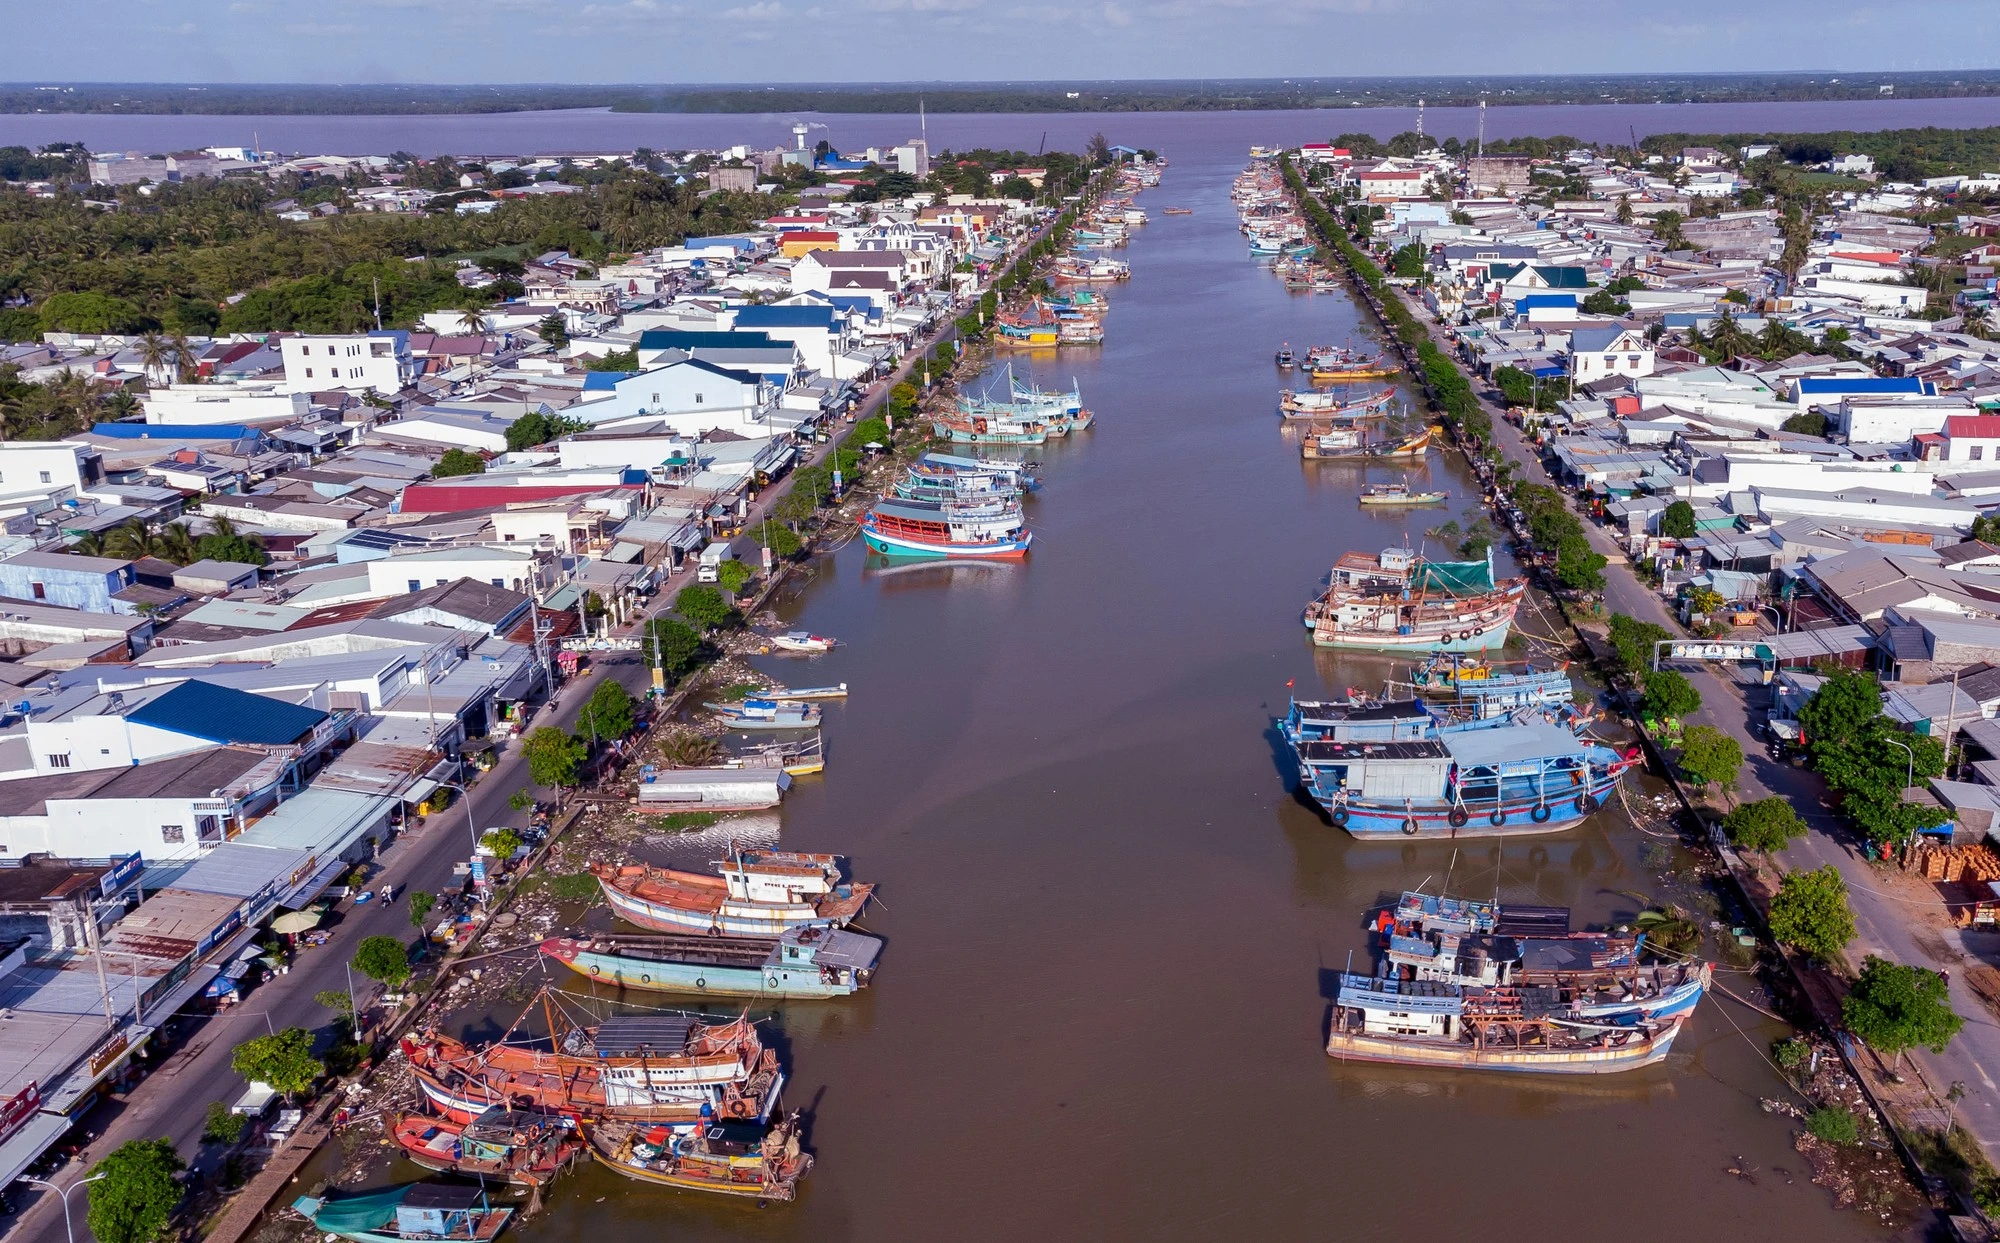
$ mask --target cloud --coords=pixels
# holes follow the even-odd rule
[[[302,37],[317,38],[341,37],[359,33],[361,28],[352,24],[322,23],[296,23],[285,26],[286,33]]]
[[[1131,15],[1118,5],[1107,1],[1103,6],[1102,15],[1106,24],[1115,27],[1129,27],[1132,23]]]
[[[783,6],[775,0],[757,0],[757,2],[730,8],[721,12],[718,16],[730,20],[769,21],[778,19],[784,16]]]

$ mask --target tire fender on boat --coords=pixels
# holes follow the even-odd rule
[[[642,974],[639,980],[643,983],[649,984],[652,982],[650,974]]]
[[[1460,642],[1469,641],[1473,633],[1469,630],[1464,630],[1459,633]]]
[[[730,1116],[738,1118],[746,1118],[751,1116],[753,1111],[752,1103],[748,1100],[743,1098],[735,1098],[726,1103],[725,1110]]]
[[[1415,836],[1419,830],[1418,821],[1412,816],[1405,819],[1402,825],[1402,832],[1406,835]]]
[[[598,965],[592,965],[589,969],[589,973],[593,978],[601,975],[602,968]]]
[[[1507,813],[1504,807],[1496,806],[1488,815],[1489,824],[1497,827],[1505,823],[1507,817]]]
[[[767,986],[774,989],[779,986],[779,981],[777,975],[772,975],[767,978]]]
[[[698,990],[705,990],[706,986],[705,978],[697,977],[693,982],[694,987]]]
[[[1545,823],[1552,817],[1552,811],[1547,804],[1539,804],[1530,811],[1530,818],[1537,823]]]
[[[1338,807],[1329,812],[1332,823],[1337,827],[1343,827],[1348,824],[1352,814],[1344,807]]]
[[[1469,814],[1463,806],[1455,806],[1448,812],[1447,821],[1452,828],[1462,828],[1469,820]]]
[[[1598,800],[1593,794],[1586,792],[1579,796],[1574,803],[1578,814],[1587,815],[1597,810],[1600,804]]]

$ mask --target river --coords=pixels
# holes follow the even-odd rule
[[[767,657],[763,667],[796,685],[848,681],[853,697],[829,710],[829,771],[800,781],[781,812],[785,846],[843,853],[884,898],[863,922],[888,943],[874,988],[842,1003],[780,1006],[772,1028],[791,1069],[785,1105],[809,1110],[817,1166],[796,1203],[764,1209],[644,1188],[592,1166],[558,1184],[546,1213],[516,1229],[520,1243],[759,1240],[1471,1238],[1542,1243],[1555,1232],[1646,1239],[1888,1237],[1808,1183],[1785,1121],[1761,1112],[1758,1098],[1786,1094],[1761,1052],[1781,1030],[1731,1002],[1706,1001],[1664,1066],[1580,1083],[1336,1064],[1321,1051],[1330,971],[1367,961],[1364,909],[1412,885],[1575,908],[1581,922],[1631,917],[1634,892],[1659,893],[1664,844],[1610,806],[1577,831],[1505,844],[1356,844],[1295,800],[1269,731],[1294,679],[1303,694],[1380,681],[1385,661],[1315,657],[1297,615],[1337,553],[1392,544],[1436,517],[1364,514],[1355,489],[1401,471],[1302,462],[1275,415],[1275,344],[1342,340],[1361,330],[1345,295],[1291,295],[1247,257],[1227,201],[1235,154],[1226,160],[1177,159],[1128,251],[1135,277],[1112,291],[1107,345],[1031,364],[1045,384],[1077,379],[1099,425],[1041,453],[1045,489],[1029,503],[1038,541],[1025,565],[878,568],[858,541],[831,556],[781,608],[786,620],[846,641],[813,664]],[[1457,464],[1438,457],[1411,473],[1466,504],[1468,480]]]
[[[800,119],[817,125],[810,136],[848,150],[902,143],[918,134],[918,118],[905,114],[679,114],[570,110],[513,113],[391,116],[227,116],[78,114],[0,114],[0,145],[82,141],[93,150],[133,150],[152,153],[220,145],[252,145],[293,154],[517,155],[631,150],[639,145],[667,151],[744,144],[763,149],[791,143],[791,125]],[[1383,139],[1417,126],[1417,109],[1407,107],[1193,113],[940,114],[929,116],[925,130],[933,148],[1081,149],[1092,134],[1101,131],[1114,142],[1169,151],[1183,160],[1239,159],[1251,144],[1294,145],[1362,131]],[[1626,144],[1631,136],[1667,132],[1805,132],[1935,126],[1952,128],[2000,125],[2000,97],[1782,102],[1493,106],[1486,111],[1487,138],[1562,134],[1593,142]],[[1433,137],[1475,138],[1479,125],[1476,108],[1431,108],[1422,128]]]

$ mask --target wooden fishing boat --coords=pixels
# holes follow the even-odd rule
[[[407,1240],[453,1240],[474,1243],[495,1238],[513,1216],[512,1207],[491,1207],[483,1188],[447,1184],[413,1183],[378,1191],[350,1195],[300,1196],[291,1207],[309,1220],[317,1231],[360,1243],[403,1243]]]
[[[825,768],[823,736],[815,731],[809,739],[777,741],[758,745],[741,754],[730,757],[721,762],[724,767],[738,770],[779,769],[792,777],[822,772]]]
[[[1658,1019],[1598,1020],[1546,1005],[1535,989],[1482,988],[1344,974],[1339,977],[1327,1047],[1328,1055],[1342,1059],[1431,1067],[1555,1074],[1603,1074],[1637,1069],[1664,1060],[1687,1021],[1686,1013]]]
[[[1299,421],[1325,421],[1333,419],[1380,418],[1388,416],[1397,396],[1395,388],[1387,388],[1357,398],[1347,393],[1286,391],[1281,393],[1279,410],[1283,419]]]
[[[729,729],[743,731],[771,731],[817,729],[821,722],[823,712],[815,703],[758,698],[748,698],[740,703],[709,702],[702,706],[716,713],[718,720]]]
[[[794,1199],[797,1183],[812,1168],[813,1158],[801,1150],[797,1114],[769,1126],[718,1122],[681,1135],[666,1130],[611,1122],[585,1128],[593,1158],[619,1173],[640,1181],[681,1189],[781,1201]]]
[[[846,930],[808,926],[787,929],[778,939],[671,935],[640,937],[553,938],[541,943],[541,953],[595,982],[637,991],[782,1000],[835,998],[850,995],[869,985],[883,944],[878,938]]]
[[[1428,454],[1433,434],[1428,428],[1409,436],[1398,439],[1378,439],[1359,425],[1335,428],[1304,436],[1301,446],[1301,457],[1306,460],[1362,460],[1418,458]]]
[[[959,557],[1014,559],[1026,556],[1033,538],[1017,500],[965,503],[885,499],[873,506],[862,518],[862,536],[869,549],[886,556]]]
[[[834,686],[789,689],[780,687],[765,691],[762,697],[775,700],[786,701],[827,700],[848,697],[848,684],[842,683]]]
[[[1166,215],[1190,215],[1194,214],[1194,210],[1190,208],[1180,207],[1166,207],[1161,210]]]
[[[1445,491],[1417,491],[1402,483],[1381,485],[1372,485],[1364,489],[1358,498],[1361,506],[1408,506],[1440,503],[1448,499]]]
[[[548,1114],[516,1112],[495,1106],[466,1123],[414,1113],[391,1115],[388,1134],[411,1161],[430,1170],[533,1187],[544,1186],[585,1151],[584,1141],[559,1118]]]
[[[1389,548],[1376,555],[1350,551],[1334,562],[1326,591],[1305,607],[1303,618],[1316,646],[1419,653],[1478,651],[1503,645],[1526,588],[1526,579],[1496,580],[1490,560],[1437,562],[1406,548]]]
[[[655,931],[738,936],[778,937],[789,928],[801,926],[843,927],[859,915],[873,893],[874,885],[845,881],[838,856],[763,849],[739,849],[732,846],[730,858],[716,862],[717,875],[639,865],[594,865],[593,870],[611,907],[626,921]]]
[[[514,1026],[498,1041],[475,1047],[430,1027],[406,1035],[400,1044],[429,1105],[455,1121],[467,1123],[496,1106],[519,1111],[538,1111],[573,1118],[611,1119],[688,1126],[707,1116],[766,1117],[784,1080],[775,1052],[763,1046],[747,1016],[725,1021],[675,1014],[612,1017],[590,1026],[569,1021],[544,989],[540,998],[554,1036],[546,1041],[516,1040]]]

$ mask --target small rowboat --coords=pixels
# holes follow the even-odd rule
[[[413,1113],[392,1115],[392,1137],[407,1157],[428,1170],[476,1178],[502,1180],[517,1186],[544,1187],[569,1163],[584,1154],[584,1142],[558,1118],[547,1114],[515,1112],[496,1105],[467,1123]]]
[[[815,654],[826,652],[838,645],[838,641],[830,637],[817,635],[804,631],[792,631],[779,635],[769,636],[767,640],[772,647],[784,651]]]
[[[585,1131],[595,1159],[629,1178],[660,1185],[768,1200],[789,1201],[796,1196],[796,1183],[812,1168],[813,1157],[801,1151],[796,1114],[767,1128],[759,1123],[717,1122],[684,1136],[664,1128],[620,1123],[596,1123]]]
[[[1182,207],[1167,207],[1162,209],[1164,215],[1190,215],[1194,214],[1193,209]]]
[[[1370,486],[1359,496],[1359,503],[1364,506],[1401,506],[1439,503],[1448,499],[1445,491],[1414,491],[1404,484]]]
[[[783,701],[825,700],[848,697],[848,684],[842,683],[835,686],[790,689],[776,688],[763,693],[762,698]]]

